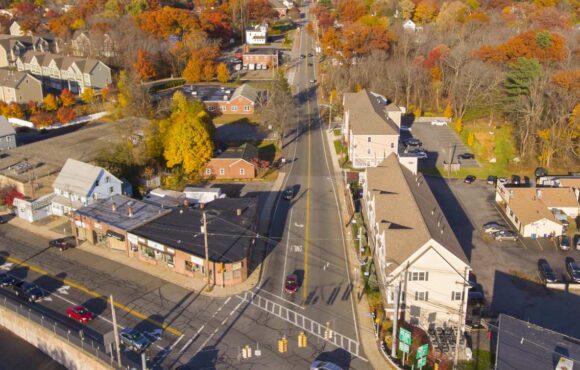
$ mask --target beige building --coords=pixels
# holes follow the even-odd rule
[[[344,109],[344,139],[347,145],[349,158],[354,168],[376,167],[392,153],[398,153],[399,135],[401,120],[401,110],[393,105],[386,105],[385,99],[381,96],[365,90],[355,93],[345,93],[343,101]]]
[[[564,219],[555,215],[560,214],[564,217],[577,218],[580,211],[580,206],[577,193],[572,188],[564,187],[534,187],[530,188],[520,187],[510,187],[503,184],[497,184],[495,201],[503,208],[508,218],[523,237],[529,237],[533,238],[557,236],[564,234]]]
[[[459,321],[461,328],[465,321],[465,314],[467,303],[466,290],[470,264],[461,246],[423,176],[400,162],[398,157],[393,152],[379,166],[368,168],[362,177],[363,189],[362,207],[370,245],[372,249],[380,286],[386,301],[386,314],[393,318],[395,301],[399,298],[401,318],[414,325],[418,325],[426,329],[445,325],[457,327]]]
[[[21,104],[27,103],[31,101],[36,102],[42,102],[43,98],[42,82],[29,73],[10,70],[0,68],[0,100],[9,103],[15,102]]]

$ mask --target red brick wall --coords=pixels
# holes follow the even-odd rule
[[[228,114],[235,114],[250,115],[255,113],[254,106],[248,99],[242,97],[238,97],[235,99],[230,101],[216,102],[204,102],[204,104],[209,113],[213,115]],[[249,107],[249,110],[245,110],[244,107]]]
[[[264,64],[269,66],[269,68],[272,68],[273,66],[277,67],[278,65],[278,57],[275,55],[260,55],[248,54],[244,54],[243,57],[243,63],[244,65],[251,64]]]
[[[249,163],[244,160],[236,159],[221,159],[213,158],[207,165],[204,174],[206,177],[210,177],[218,179],[251,179],[256,177],[256,170],[253,164]],[[244,169],[244,175],[240,174],[240,169]],[[224,174],[220,174],[220,169],[224,170]],[[211,173],[207,173],[207,169],[211,169]]]

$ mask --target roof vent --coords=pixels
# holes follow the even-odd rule
[[[237,216],[241,216],[242,212],[242,209],[241,208],[237,208],[236,213]]]
[[[111,208],[112,206],[112,211],[115,212],[117,211],[117,204],[114,202],[113,201]]]
[[[434,207],[431,212],[431,215],[434,215],[436,210],[436,207]]]
[[[183,209],[180,209],[179,213],[182,214],[183,214]]]
[[[132,206],[129,206],[128,209],[128,217],[133,217],[133,210]]]
[[[223,98],[224,101],[227,101],[228,99],[228,95],[224,95]]]

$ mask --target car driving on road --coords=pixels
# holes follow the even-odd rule
[[[6,288],[11,286],[18,282],[19,280],[12,276],[5,273],[1,273],[0,276],[0,287]]]
[[[67,309],[66,312],[69,318],[73,319],[82,323],[85,323],[92,320],[94,317],[93,313],[91,312],[83,306],[77,305],[79,306],[74,306]]]
[[[566,261],[566,268],[571,280],[577,283],[580,283],[580,268],[573,258],[567,258]]]
[[[433,120],[431,123],[431,125],[436,126],[447,126],[447,122],[443,120]]]
[[[144,351],[148,348],[151,343],[141,332],[135,329],[131,328],[126,328],[121,331],[119,335],[121,343],[127,348],[136,352],[140,353]]]
[[[40,300],[44,297],[44,293],[41,288],[36,285],[37,284],[29,283],[24,281],[20,281],[15,283],[12,287],[16,296],[27,300],[32,303]]]
[[[475,155],[471,153],[465,152],[467,153],[463,153],[459,155],[458,154],[458,158],[467,160],[470,159],[474,159],[475,157]]]
[[[74,238],[70,237],[64,237],[66,238],[61,238],[49,241],[49,246],[54,248],[58,248],[61,251],[68,250],[66,249],[74,248],[76,245]]]
[[[289,186],[287,187],[286,187],[283,193],[283,198],[287,200],[292,200],[294,196],[294,191],[293,187]]]
[[[544,259],[540,259],[538,262],[538,268],[541,280],[545,283],[553,283],[557,282],[556,276],[548,262]]]
[[[298,284],[297,275],[293,274],[286,276],[284,287],[285,292],[291,294],[295,293],[298,289]]]

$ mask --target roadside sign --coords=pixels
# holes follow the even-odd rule
[[[400,341],[409,345],[411,344],[411,333],[410,331],[400,327],[399,338]]]
[[[421,357],[423,358],[418,359],[417,364],[417,366],[421,368],[426,365],[426,357]]]
[[[410,349],[409,345],[401,341],[399,343],[399,350],[406,353],[409,353]]]
[[[427,356],[428,350],[428,344],[425,344],[417,348],[417,353],[416,357],[417,359],[421,359],[423,357]]]

